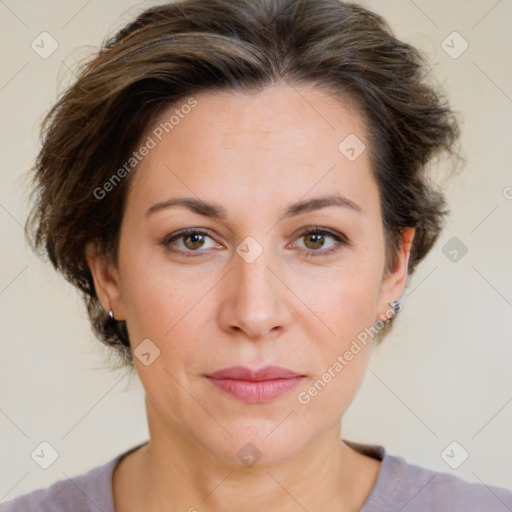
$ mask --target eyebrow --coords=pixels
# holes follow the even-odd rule
[[[158,211],[174,206],[182,206],[197,214],[225,221],[227,218],[227,211],[219,204],[207,202],[197,198],[186,197],[182,198],[172,198],[155,204],[148,209],[145,215],[148,216]],[[290,218],[301,214],[320,209],[334,206],[348,208],[360,213],[364,213],[361,207],[347,198],[339,194],[327,195],[307,200],[302,200],[292,204],[285,209],[283,215],[283,219]]]

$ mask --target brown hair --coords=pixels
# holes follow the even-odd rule
[[[46,252],[55,268],[83,293],[95,334],[129,365],[133,364],[125,322],[111,321],[98,300],[84,250],[86,242],[95,241],[117,262],[117,251],[124,204],[132,172],[99,200],[96,193],[130,157],[145,132],[165,109],[197,92],[220,89],[257,90],[275,83],[312,84],[356,100],[365,118],[369,134],[372,169],[379,188],[388,268],[392,268],[403,227],[416,227],[408,269],[411,274],[434,244],[442,228],[443,217],[449,212],[443,196],[427,175],[427,164],[442,151],[454,155],[454,144],[459,134],[456,119],[443,96],[427,81],[425,60],[415,48],[397,39],[383,18],[359,5],[331,0],[184,0],[150,8],[104,43],[99,52],[82,67],[76,80],[46,116],[42,126],[43,144],[35,165],[32,192],[35,200],[25,228],[32,248]],[[379,337],[388,331],[392,320]]]

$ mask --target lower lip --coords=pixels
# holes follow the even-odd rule
[[[223,379],[208,377],[212,383],[223,391],[238,399],[247,403],[262,403],[269,402],[290,391],[297,386],[303,378],[299,376],[294,378],[275,379],[260,381],[253,381],[233,379]]]

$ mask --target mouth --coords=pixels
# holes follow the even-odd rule
[[[288,369],[276,366],[268,366],[257,370],[238,366],[223,369],[212,374],[206,376],[211,383],[223,392],[233,397],[246,403],[264,403],[269,402],[289,392],[299,384],[305,376]]]

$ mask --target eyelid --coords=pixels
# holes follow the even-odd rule
[[[312,233],[319,233],[326,234],[335,238],[339,238],[348,244],[348,238],[342,233],[327,227],[312,225],[314,226],[308,226],[300,229],[296,235],[297,238],[304,235]]]

